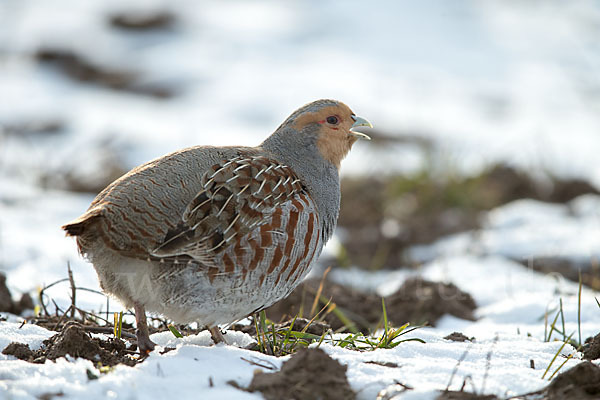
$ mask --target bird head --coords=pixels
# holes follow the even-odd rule
[[[341,161],[347,154],[358,139],[371,139],[365,134],[351,129],[362,126],[372,127],[371,123],[362,117],[356,116],[348,106],[341,102],[333,100],[318,100],[304,106],[297,110],[283,123],[281,127],[290,127],[300,135],[315,137],[317,147],[322,157],[339,169]]]

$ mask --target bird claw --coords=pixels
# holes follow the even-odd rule
[[[139,329],[136,331],[137,339],[137,343],[139,351],[142,356],[146,356],[155,349],[156,345],[153,341],[152,342],[147,334],[145,336]]]

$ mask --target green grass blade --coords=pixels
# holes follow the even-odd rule
[[[349,335],[343,339],[340,339],[337,344],[339,346],[337,347],[345,348],[349,345],[353,343],[353,336],[351,335]]]
[[[119,313],[118,330],[118,338],[121,339],[122,335],[122,327],[123,315],[123,311],[120,311]]]
[[[282,346],[283,346],[287,347],[290,337],[292,331],[298,315],[296,315],[291,322],[289,327],[286,331]],[[293,351],[293,346],[292,349]]]
[[[565,323],[563,308],[563,305],[562,298],[559,299],[560,309],[560,314],[561,318],[562,328],[563,341],[564,341],[566,336]]]
[[[290,335],[297,339],[310,340],[320,340],[321,336],[304,332],[292,331],[291,330]]]
[[[562,345],[555,354],[553,358],[546,369],[543,375],[542,374],[542,379],[544,379],[550,368],[551,367],[558,356],[567,343],[571,338],[574,334],[576,332],[573,332]]]
[[[320,339],[317,345],[317,348],[319,348],[323,342],[326,334],[328,332],[323,332],[323,334],[322,334]]]
[[[572,358],[573,354],[569,354],[565,360],[553,373],[548,379],[550,382],[553,378],[564,365]]]
[[[556,315],[551,325],[550,326],[550,332],[549,330],[548,335],[545,339],[546,342],[549,342],[551,339],[552,334],[555,329],[555,326],[557,321],[560,314],[560,309],[556,314]]]
[[[387,339],[387,337],[389,328],[387,315],[384,298],[382,296],[382,308],[384,323],[384,334],[383,339],[384,337],[386,341]]]
[[[175,326],[170,324],[169,326],[168,324],[168,328],[171,332],[176,338],[183,338],[183,335],[179,332]]]
[[[277,355],[278,346],[277,345],[277,337],[274,323],[271,323],[271,348],[275,356],[276,355]]]
[[[409,338],[407,339],[403,339],[395,342],[390,345],[389,348],[394,348],[400,344],[406,342],[414,341],[417,342],[424,344],[426,344],[427,343],[423,340],[419,338]]]
[[[261,333],[259,327],[259,319],[255,313],[254,318],[254,323],[256,332],[256,336],[258,343],[259,351],[264,354],[265,352],[264,344],[261,337]]]

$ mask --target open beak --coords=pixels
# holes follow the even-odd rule
[[[366,126],[370,128],[373,128],[372,124],[367,120],[364,118],[358,116],[352,115],[352,119],[355,121],[350,130],[350,134],[358,138],[366,139],[367,140],[372,140],[369,136],[365,134],[360,132],[352,131],[352,128],[363,126]]]

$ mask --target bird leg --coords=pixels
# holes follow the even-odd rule
[[[226,343],[225,339],[221,331],[218,326],[213,326],[215,327],[209,327],[208,329],[215,344],[222,343]]]
[[[154,350],[156,344],[150,340],[149,336],[149,332],[147,323],[145,311],[144,307],[138,303],[134,303],[134,308],[136,320],[136,332],[138,347],[140,354],[144,356]]]

